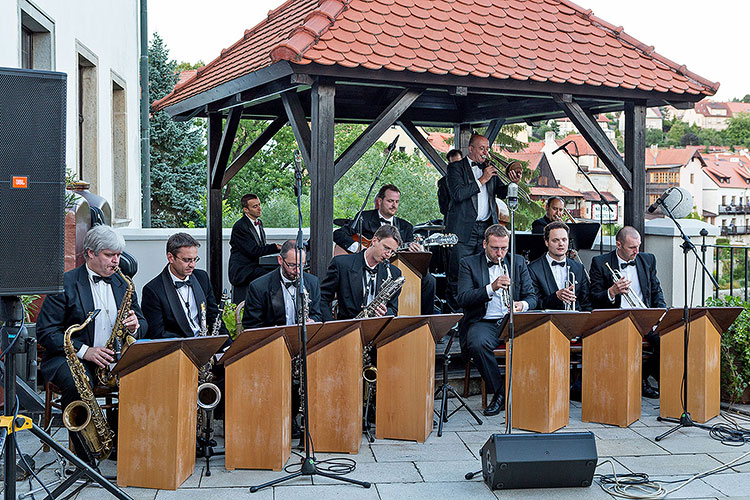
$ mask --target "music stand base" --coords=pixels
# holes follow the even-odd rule
[[[263,484],[251,487],[249,492],[254,493],[264,488],[272,486],[302,476],[312,476],[317,475],[367,488],[371,487],[371,482],[360,481],[348,478],[341,475],[324,472],[318,470],[315,464],[315,460],[311,458],[304,458],[301,466],[301,470],[283,477],[273,480]]]
[[[673,423],[678,424],[655,438],[655,441],[660,441],[676,431],[682,428],[694,427],[706,430],[710,430],[711,426],[706,425],[694,422],[688,413],[683,413],[679,419],[658,417],[656,421]]]
[[[470,415],[474,418],[478,425],[482,425],[483,421],[478,416],[475,411],[470,408],[466,402],[450,384],[444,383],[436,390],[436,395],[441,392],[441,400],[440,411],[436,412],[439,419],[437,436],[441,438],[444,421],[446,424],[449,418],[455,413],[462,408],[466,408]],[[448,414],[447,415],[448,395],[450,393],[457,399],[458,403],[455,409]]]

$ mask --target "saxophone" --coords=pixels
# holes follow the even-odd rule
[[[78,392],[81,399],[71,403],[63,410],[62,419],[65,426],[69,431],[79,433],[91,454],[99,460],[104,460],[109,456],[112,450],[114,438],[114,433],[110,428],[104,415],[95,398],[85,369],[78,357],[71,341],[72,334],[85,328],[99,312],[98,308],[89,314],[85,321],[81,325],[73,324],[65,330],[63,345],[66,359]]]
[[[377,294],[373,299],[354,319],[361,319],[375,316],[375,311],[380,305],[388,302],[394,295],[400,291],[406,279],[402,276],[395,279],[388,277],[382,284]]]
[[[213,409],[219,404],[221,397],[221,392],[218,386],[213,382],[214,378],[212,370],[214,363],[214,356],[212,356],[206,364],[199,369],[198,376],[198,394],[197,401],[199,409],[208,411]],[[212,326],[210,336],[218,335],[221,325],[225,301],[229,299],[226,295],[222,295],[222,299],[218,309],[218,314]],[[208,331],[206,319],[206,306],[205,302],[201,304],[201,331],[197,336],[208,336]],[[203,421],[202,412],[199,412],[198,424],[201,428]]]
[[[136,340],[128,331],[124,325],[124,321],[127,317],[131,307],[134,290],[133,282],[118,268],[114,270],[128,285],[127,291],[123,297],[112,331],[104,347],[110,349],[115,352],[115,361],[119,360],[121,356],[132,343]],[[111,373],[109,366],[97,367],[96,372],[96,378],[99,384],[108,387],[115,387],[118,383],[117,377]]]

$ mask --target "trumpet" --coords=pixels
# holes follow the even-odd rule
[[[565,288],[573,287],[573,291],[575,292],[575,286],[577,283],[576,279],[575,274],[571,271],[570,266],[567,266],[567,279],[565,282]],[[576,301],[575,299],[571,302],[564,302],[564,311],[576,311]]]
[[[499,178],[506,184],[510,184],[509,173],[512,171],[517,171],[522,172],[524,166],[517,160],[508,161],[504,159],[499,155],[490,150],[487,151],[488,156],[485,160],[486,164],[491,165],[495,170]],[[524,187],[519,184],[519,195],[528,203],[532,202],[529,192]]]
[[[648,308],[643,302],[636,294],[633,290],[629,288],[626,293],[622,294],[624,299],[627,301],[631,308]],[[612,269],[608,262],[606,265],[609,270],[612,274],[614,281],[616,282],[623,278],[623,277],[619,270]]]
[[[500,288],[499,293],[500,291],[500,297],[502,302],[509,311],[512,306],[512,300],[510,296],[509,290],[505,288]],[[502,262],[501,266],[502,272],[503,270],[503,275],[509,275],[507,268],[504,262]]]

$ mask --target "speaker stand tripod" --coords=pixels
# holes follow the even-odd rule
[[[23,324],[23,309],[18,296],[3,296],[0,301],[0,320],[4,325],[0,330],[0,338],[4,360],[4,408],[5,416],[0,417],[0,448],[4,456],[4,478],[5,498],[16,498],[16,453],[14,433],[23,430],[28,430],[38,438],[40,442],[47,445],[75,466],[75,471],[51,492],[51,497],[56,498],[83,477],[98,484],[114,496],[122,500],[133,500],[129,496],[108,480],[97,470],[93,468],[57,442],[25,416],[18,414],[18,400],[16,396],[16,348],[20,337],[24,335],[26,330]]]
[[[448,342],[444,351],[442,384],[436,389],[435,396],[441,393],[441,402],[439,412],[436,410],[439,419],[437,436],[441,438],[444,421],[447,423],[450,417],[462,408],[466,408],[469,413],[476,421],[481,426],[483,422],[474,411],[468,406],[466,402],[448,382],[448,368],[450,364],[451,356],[450,352],[458,327],[454,327],[451,331]],[[454,410],[447,414],[448,406],[448,393],[458,400],[458,404]]]

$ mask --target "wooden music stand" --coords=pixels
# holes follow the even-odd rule
[[[308,419],[312,441],[316,452],[350,453],[354,454],[358,453],[362,434],[362,396],[363,392],[362,365],[362,341],[360,325],[361,320],[338,320],[324,323],[314,334],[308,333],[307,353],[308,381]]]
[[[727,330],[742,311],[740,307],[718,307],[712,308],[700,307],[690,309],[689,314],[690,322],[689,331],[687,385],[688,392],[687,409],[694,422],[704,423],[720,414],[720,350],[721,334]],[[660,337],[660,418],[679,418],[682,414],[682,382],[684,363],[684,334],[683,309],[674,308],[668,312],[658,330]],[[671,315],[675,317],[668,324],[666,320]]]
[[[395,259],[391,262],[400,269],[405,280],[404,284],[400,293],[398,301],[398,311],[400,316],[416,316],[421,314],[421,281],[423,276],[427,273],[429,264],[432,254],[431,252],[398,252]]]
[[[377,369],[376,438],[381,439],[399,439],[424,442],[433,429],[435,344],[461,319],[461,314],[406,317],[400,316],[392,319],[378,336],[377,345]]]
[[[285,337],[285,326],[247,329],[236,339],[222,358],[225,370],[225,467],[229,470],[240,469],[263,469],[282,470],[291,453],[291,357],[289,345]]]
[[[197,420],[197,386],[198,368],[204,365],[223,346],[228,336],[216,336],[152,340],[139,340],[128,348],[112,371],[120,376],[117,484],[121,486],[176,490],[194,471],[196,455]]]
[[[588,322],[590,314],[586,312],[545,311],[520,313],[515,314],[512,375],[513,379],[512,412],[512,426],[519,429],[545,433],[549,433],[568,425],[569,420],[570,358],[570,339],[579,335]],[[507,394],[510,377],[506,376],[506,413],[507,411]],[[508,333],[507,324],[500,337],[506,340]]]
[[[649,331],[664,312],[664,309],[602,309],[591,311],[589,322],[583,329],[582,395],[582,422],[596,422],[626,427],[640,418],[641,410],[642,366],[642,337]]]

